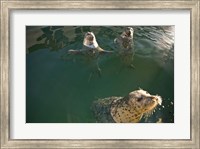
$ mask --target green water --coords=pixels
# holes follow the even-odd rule
[[[125,96],[130,92],[139,88],[146,90],[151,94],[157,94],[161,96],[163,101],[161,106],[157,107],[155,112],[148,118],[143,118],[141,122],[156,122],[161,118],[163,123],[174,123],[174,55],[173,42],[174,26],[158,27],[151,27],[133,26],[135,33],[134,32],[135,53],[133,62],[135,69],[129,68],[123,61],[121,57],[115,54],[102,56],[98,60],[101,71],[101,76],[96,72],[96,68],[94,64],[94,60],[74,55],[75,56],[66,57],[66,51],[70,49],[81,49],[84,35],[87,31],[93,31],[96,36],[98,44],[105,50],[115,51],[113,40],[120,35],[123,30],[121,26],[108,27],[104,26],[98,27],[79,26],[69,27],[50,27],[28,26],[26,30],[27,43],[26,66],[26,123],[95,123],[96,121],[91,110],[91,105],[93,101],[102,98],[113,96]]]

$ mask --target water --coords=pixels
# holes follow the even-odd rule
[[[141,122],[154,122],[173,123],[174,121],[174,34],[174,26],[133,26],[134,30],[134,45],[135,53],[133,62],[135,69],[130,68],[123,61],[121,57],[117,55],[109,55],[101,56],[98,61],[101,72],[101,77],[98,73],[94,64],[94,59],[75,56],[66,57],[66,51],[70,49],[81,49],[84,35],[87,31],[92,31],[96,34],[97,41],[102,48],[110,51],[115,50],[113,40],[120,35],[124,27],[120,26],[73,26],[55,26],[51,27],[37,26],[27,26],[26,31],[27,40],[26,45],[27,49],[26,53],[26,123],[95,123],[96,121],[91,110],[91,105],[93,101],[102,98],[113,96],[124,96],[134,90],[141,88],[152,94],[157,94],[161,96],[163,100],[162,105],[157,107],[155,112],[149,118],[143,118]]]

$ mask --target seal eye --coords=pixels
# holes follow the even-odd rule
[[[141,96],[137,98],[138,103],[139,102],[144,98]]]

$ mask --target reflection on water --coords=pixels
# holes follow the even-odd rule
[[[26,122],[31,123],[87,123],[85,122],[93,123],[96,121],[90,108],[93,101],[102,98],[113,96],[124,96],[128,93],[139,88],[146,90],[151,93],[160,95],[163,100],[162,106],[158,106],[154,113],[149,117],[143,118],[141,122],[158,122],[169,123],[174,122],[174,34],[174,26],[133,26],[134,30],[134,56],[130,55],[119,55],[116,51],[118,50],[114,44],[114,39],[120,35],[125,27],[121,26],[71,26],[51,26],[46,27],[36,26],[28,26],[26,30],[26,86]],[[79,50],[82,46],[84,35],[87,31],[92,31],[95,35],[98,43],[104,50],[115,51],[115,54],[104,55],[94,58],[76,55],[67,55],[67,50],[72,49]],[[134,64],[134,69],[130,68],[130,64]],[[98,68],[102,69],[100,74]]]

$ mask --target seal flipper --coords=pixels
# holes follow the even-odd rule
[[[113,51],[111,51],[105,50],[98,46],[97,49],[100,54],[113,53],[115,52]]]
[[[108,54],[106,53],[110,54],[114,53],[114,51],[110,51],[104,50],[105,51],[100,51],[100,54]]]
[[[67,54],[71,55],[75,54],[73,55],[78,54],[82,54],[83,52],[83,50],[75,50],[71,49],[67,51]]]
[[[97,60],[96,65],[94,69],[91,73],[90,73],[88,81],[89,83],[91,79],[96,72],[100,78],[102,75],[102,73],[98,63],[98,62]]]
[[[71,50],[67,50],[61,57],[61,59],[66,60],[73,60],[74,62],[75,58],[76,57],[72,57],[70,56],[77,55],[84,55],[84,50],[82,49],[78,50],[70,49]]]

